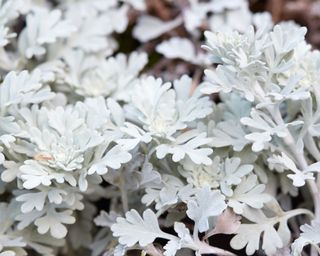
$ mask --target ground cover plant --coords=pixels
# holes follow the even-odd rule
[[[180,255],[319,255],[320,249],[320,53],[306,41],[307,28],[292,21],[277,21],[273,12],[253,12],[249,9],[266,1],[224,0],[179,0],[175,1],[129,0],[2,0],[0,7],[0,256],[43,255],[47,256],[70,255],[116,256],[131,255],[169,256]]]

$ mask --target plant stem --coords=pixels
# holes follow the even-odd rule
[[[196,222],[193,229],[193,238],[195,242],[200,242],[198,232],[198,226]]]
[[[124,213],[128,212],[129,208],[128,204],[128,200],[127,191],[126,191],[124,178],[122,172],[122,170],[120,170],[119,184],[120,188],[121,196],[122,205]]]
[[[308,215],[312,217],[313,217],[313,216],[312,212],[306,209],[294,209],[296,210],[292,210],[288,212],[289,213],[284,216],[288,219],[298,215],[302,215],[303,214]]]
[[[306,148],[308,151],[316,161],[320,161],[320,153],[316,145],[314,140],[310,134],[307,134],[306,139],[305,137],[306,143]]]
[[[289,129],[287,128],[286,127],[286,131],[288,135],[284,138],[283,137],[283,141],[290,151],[294,157],[299,167],[302,171],[306,170],[308,166],[307,162],[303,154],[297,151],[296,144],[292,135]],[[320,195],[319,190],[315,181],[313,180],[308,180],[306,181],[310,191],[313,198],[315,210],[315,219],[319,220],[320,218]],[[279,110],[279,106],[275,104],[274,108],[268,108],[268,110],[272,116],[277,125],[285,126],[285,123],[283,119]]]
[[[203,254],[213,254],[221,256],[237,256],[234,253],[227,251],[226,250],[211,246],[206,243],[202,242],[198,242],[200,243],[197,243],[199,249],[199,253],[202,255]]]

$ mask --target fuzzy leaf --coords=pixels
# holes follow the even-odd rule
[[[157,218],[155,214],[149,209],[144,211],[142,218],[136,210],[132,210],[126,213],[125,218],[121,217],[117,217],[116,223],[111,226],[112,231],[114,236],[119,237],[119,241],[122,245],[132,246],[137,243],[141,246],[146,246],[151,243],[157,238],[171,239],[173,236],[165,233],[160,230]]]
[[[198,227],[200,232],[208,231],[209,227],[209,223],[208,218],[213,216],[217,216],[221,214],[226,207],[225,199],[223,195],[219,191],[215,190],[211,191],[208,187],[204,187],[206,188],[199,189],[196,193],[194,198],[188,201],[187,206],[188,208],[187,213],[188,217],[194,221]]]

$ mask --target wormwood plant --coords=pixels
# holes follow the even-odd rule
[[[45,255],[94,255],[115,256],[140,254],[157,256],[192,255],[252,255],[256,253],[268,255],[317,255],[320,251],[320,139],[320,54],[305,42],[306,29],[290,22],[273,25],[268,14],[250,14],[247,1],[171,1],[170,6],[179,12],[178,16],[166,21],[148,14],[144,0],[97,0],[65,1],[12,0],[0,2],[0,65],[2,78],[0,89],[0,256]],[[178,76],[170,71],[148,66],[148,54],[140,49],[127,54],[116,52],[121,46],[121,35],[130,23],[135,39],[152,46],[167,59],[181,59],[185,73],[172,81],[167,78]],[[174,36],[161,42],[156,38],[177,28],[184,31],[186,37]],[[203,23],[210,31],[205,32],[206,43],[201,42]],[[136,22],[130,18],[133,12],[139,17]],[[192,77],[188,71],[196,69]],[[203,79],[199,76],[205,68]]]

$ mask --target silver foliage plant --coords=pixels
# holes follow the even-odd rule
[[[174,20],[164,21],[146,12],[146,3],[142,0],[59,0],[53,5],[50,1],[28,0],[0,1],[0,64],[2,80],[0,87],[0,256],[45,255],[74,255],[80,251],[87,255],[122,256],[135,249],[144,255],[162,256],[215,254],[220,255],[254,254],[263,252],[267,255],[301,255],[304,250],[312,256],[320,252],[320,140],[320,91],[319,87],[320,53],[309,46],[304,39],[307,29],[290,22],[273,25],[269,14],[251,14],[245,0],[181,1],[181,12]],[[196,80],[186,74],[171,82],[149,74],[153,72],[147,68],[148,54],[139,50],[126,54],[117,51],[119,44],[116,36],[126,31],[130,22],[129,15],[133,9],[139,14],[137,23],[133,27],[133,36],[142,43],[155,39],[181,25],[190,35],[189,39],[173,36],[157,45],[156,50],[169,59],[180,59],[205,71],[203,81],[198,85]],[[208,30],[205,34],[206,41],[201,51],[201,26],[205,23]],[[232,238],[220,245],[216,235],[227,235]],[[211,95],[219,96],[219,101],[213,101]]]

